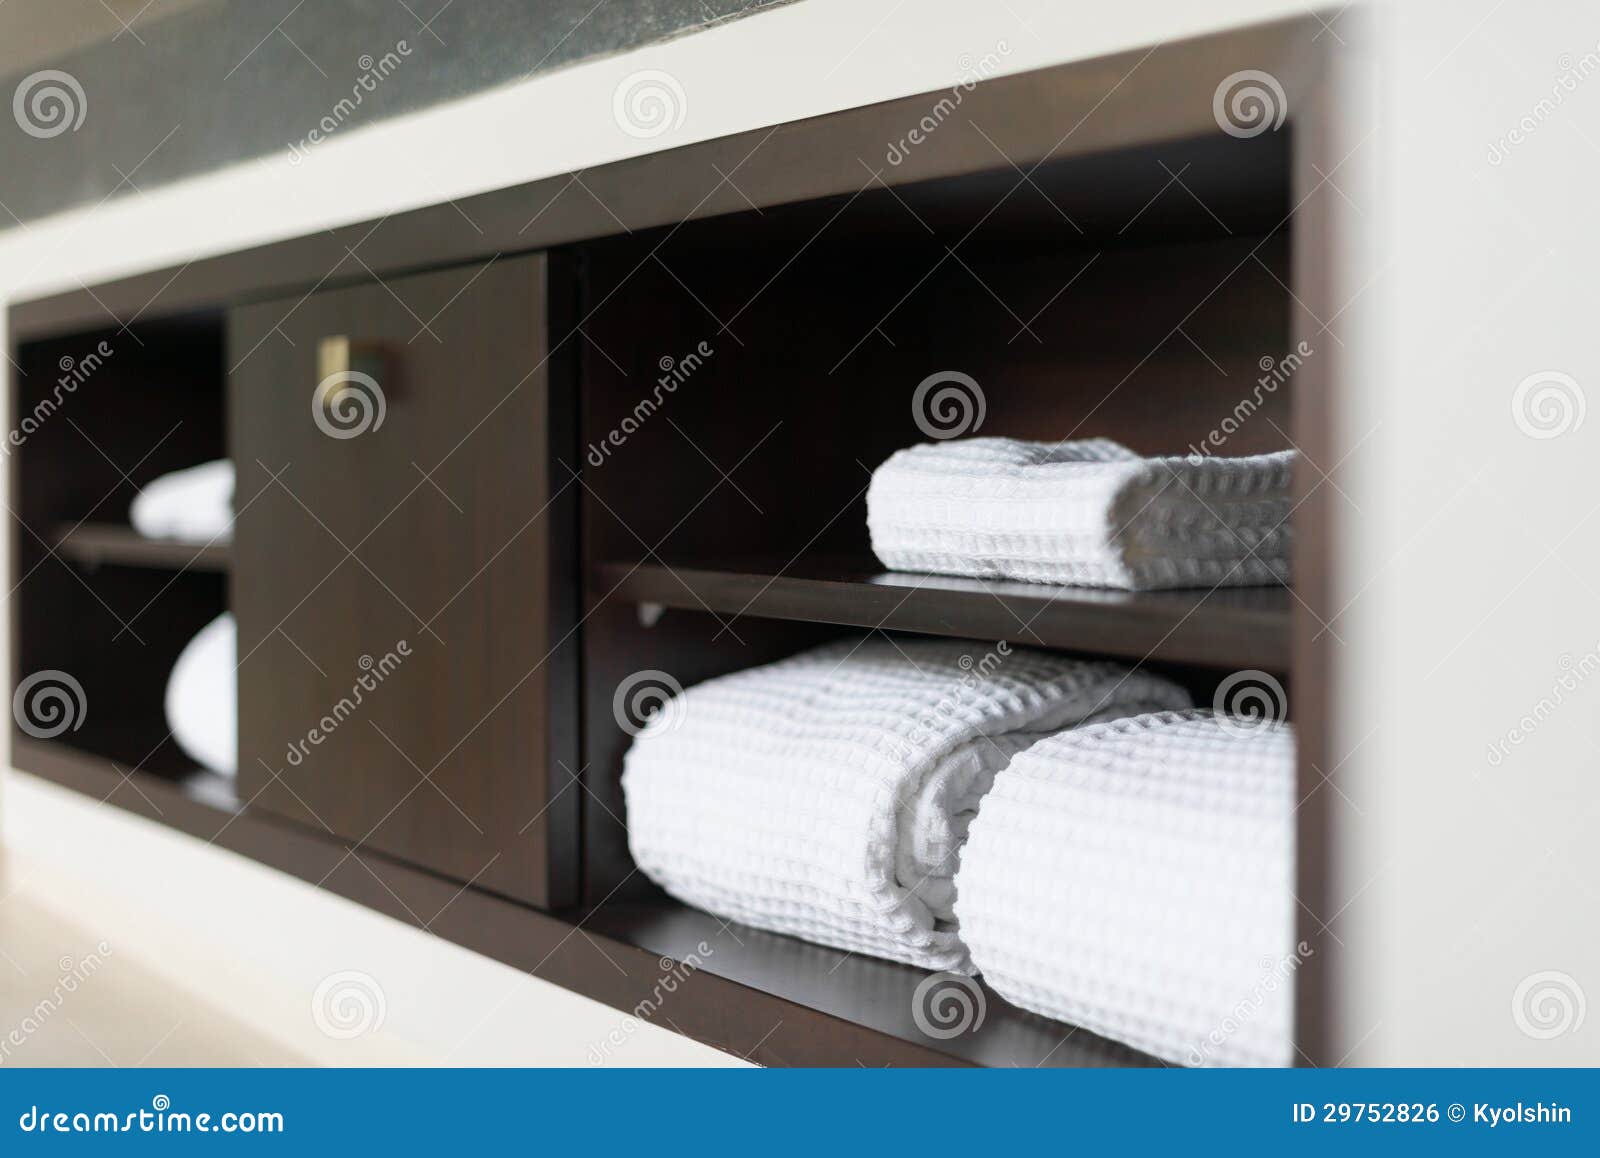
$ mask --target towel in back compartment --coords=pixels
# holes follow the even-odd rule
[[[225,776],[237,775],[237,627],[233,614],[225,612],[209,623],[183,648],[169,677],[165,695],[165,713],[172,735],[184,752],[201,765]]]
[[[956,879],[960,925],[977,967],[993,990],[1014,1004],[1123,1041],[1168,1060],[1191,1065],[1283,1065],[1291,1058],[1291,985],[1302,956],[1292,948],[1294,909],[1292,887],[1293,737],[1288,725],[1189,712],[1163,713],[1099,724],[1041,740],[1000,773],[973,823]]]
[[[216,541],[230,539],[234,519],[233,504],[236,473],[231,460],[219,460],[165,474],[150,482],[134,497],[130,509],[130,523],[139,534],[152,538],[172,538],[191,541]]]
[[[1164,679],[1105,662],[1082,661],[1049,653],[960,641],[866,639],[825,645],[779,662],[717,678],[691,688],[661,709],[627,753],[623,778],[630,848],[641,870],[679,900],[731,919],[824,944],[936,969],[971,972],[970,960],[955,924],[953,875],[966,828],[997,770],[1041,735],[1085,721],[1190,704],[1188,693]]]
[[[890,569],[1126,589],[1277,584],[1289,578],[1292,451],[1238,458],[1142,458],[1117,443],[1102,439],[1049,443],[997,438],[977,438],[919,445],[896,452],[874,471],[867,497],[872,550]]]

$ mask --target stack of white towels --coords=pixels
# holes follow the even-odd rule
[[[164,701],[169,728],[180,747],[199,765],[227,776],[237,774],[236,623],[226,612],[210,622],[183,649],[169,678]],[[224,460],[205,463],[161,476],[142,488],[130,506],[130,522],[134,530],[147,538],[177,540],[198,545],[231,539],[235,477],[232,462]]]
[[[935,970],[982,974],[994,990],[1011,1002],[1188,1064],[1283,1063],[1289,1052],[1287,981],[1263,995],[1258,976],[1290,953],[1292,740],[1285,725],[1265,727],[1193,711],[1188,693],[1168,680],[1103,662],[955,641],[869,639],[833,644],[694,686],[660,710],[632,744],[623,776],[631,851],[642,872],[684,902],[753,926]]]
[[[867,494],[869,531],[874,552],[889,569],[1138,590],[1181,587],[1279,584],[1289,579],[1292,451],[1238,458],[1188,457],[1144,458],[1108,439],[1037,443],[1003,438],[972,438],[919,445],[896,452],[874,472]]]

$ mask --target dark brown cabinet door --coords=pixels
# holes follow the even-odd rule
[[[238,308],[229,322],[230,438],[238,473],[232,604],[239,625],[239,794],[248,804],[345,837],[357,857],[374,850],[535,904],[559,907],[575,897],[577,848],[574,487],[570,471],[571,401],[554,388],[548,333],[548,262],[541,254]]]

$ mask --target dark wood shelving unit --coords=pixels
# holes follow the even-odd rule
[[[1141,455],[1177,454],[1231,413],[1266,353],[1290,350],[1326,315],[1327,236],[1300,207],[1344,153],[1321,102],[1325,25],[1308,17],[989,80],[966,92],[947,124],[880,174],[862,162],[921,122],[943,94],[922,94],[593,167],[576,197],[564,175],[9,306],[12,424],[52,410],[58,368],[104,340],[117,350],[75,393],[71,422],[44,421],[11,459],[11,685],[42,671],[71,674],[90,707],[78,730],[47,741],[13,730],[13,766],[250,859],[613,1008],[764,1065],[1160,1065],[1084,1029],[1024,1012],[985,989],[984,1024],[946,1039],[920,1029],[913,1010],[927,971],[732,924],[669,899],[641,873],[629,846],[621,771],[633,734],[614,697],[632,675],[663,671],[684,686],[780,659],[854,629],[994,641],[1156,665],[1203,701],[1223,672],[1261,668],[1293,687],[1300,796],[1296,888],[1312,953],[1296,978],[1298,1048],[1307,1060],[1330,1060],[1325,979],[1340,958],[1310,914],[1325,910],[1328,742],[1334,522],[1315,487],[1295,504],[1295,587],[1121,592],[885,571],[870,555],[864,494],[872,467],[930,434],[915,410],[918,383],[951,366],[983,383],[982,437],[1115,439]],[[238,624],[239,780],[196,768],[168,732],[162,692],[183,647],[225,610]],[[233,543],[146,539],[115,519],[155,477],[221,457],[236,462],[244,495]],[[1228,455],[1277,451],[1289,440],[1326,463],[1336,359],[1314,358],[1229,439]],[[388,406],[381,434],[334,436],[307,410],[325,374],[324,342],[384,367]],[[1294,129],[1244,138],[1220,130],[1212,105],[1220,78],[1265,69],[1286,86]],[[386,659],[384,688],[361,700],[362,718],[276,773],[284,751]],[[681,980],[658,1013],[664,974]]]
[[[1005,640],[1018,645],[1097,653],[1124,658],[1287,672],[1290,664],[1291,595],[1287,589],[1273,587],[1127,592],[885,571],[868,561],[804,559],[791,564],[773,559],[711,563],[604,562],[593,568],[590,594],[732,617],[783,619],[950,636]]]
[[[112,524],[85,523],[58,527],[53,544],[55,551],[63,557],[90,567],[113,565],[182,570],[227,572],[231,564],[231,546],[227,541],[207,542],[147,538],[129,527]]]

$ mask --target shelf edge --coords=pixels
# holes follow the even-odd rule
[[[1287,673],[1291,664],[1290,636],[1293,613],[1214,606],[1164,614],[1154,608],[1162,601],[1175,598],[1171,592],[1153,592],[1149,607],[1123,606],[1042,594],[1074,589],[1042,588],[1038,597],[992,592],[957,592],[841,579],[793,578],[778,574],[602,561],[591,572],[590,598],[657,604],[674,609],[956,637],[1004,640],[1020,646],[1042,647],[1135,660],[1189,664],[1225,670],[1258,669],[1277,674]],[[1041,604],[1055,609],[1048,621],[1040,624]]]

